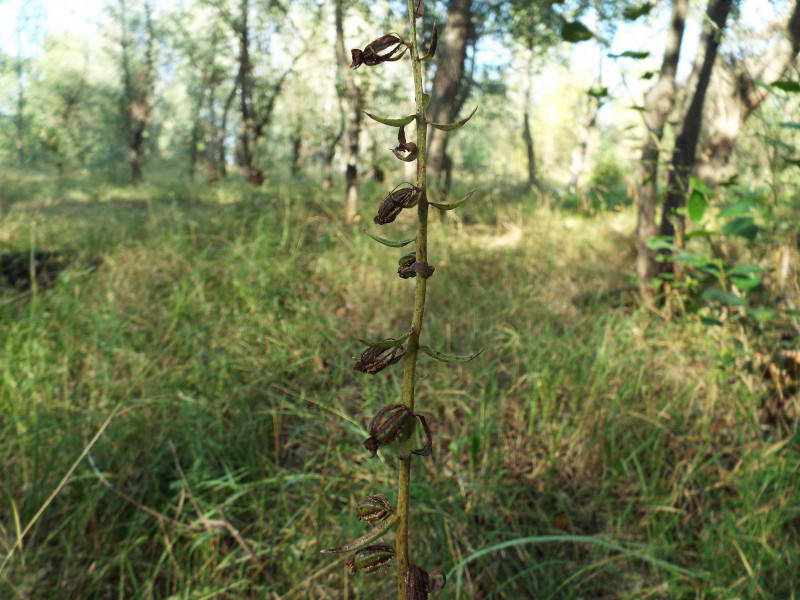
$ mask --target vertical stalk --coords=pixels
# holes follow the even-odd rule
[[[420,262],[427,262],[427,232],[428,208],[426,182],[426,153],[427,125],[424,106],[423,69],[420,59],[417,37],[414,0],[407,0],[407,8],[411,37],[411,58],[415,90],[418,157],[416,186],[421,190],[418,205],[418,214],[419,226],[415,244],[416,260]],[[410,473],[411,458],[399,460],[398,495],[397,505],[398,521],[395,542],[395,547],[397,566],[398,600],[406,600],[406,574],[409,564],[408,548]],[[416,282],[412,329],[404,359],[404,367],[402,389],[402,403],[414,412],[414,395],[416,364],[425,306],[427,279],[418,275]]]

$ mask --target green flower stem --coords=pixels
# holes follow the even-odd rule
[[[416,261],[427,262],[427,233],[428,207],[426,183],[427,125],[424,108],[423,67],[420,58],[417,37],[414,0],[407,0],[408,16],[411,33],[411,58],[415,89],[417,136],[418,155],[417,160],[417,187],[421,189],[418,210],[419,227],[416,239]],[[398,521],[395,542],[399,600],[406,600],[406,588],[405,577],[409,564],[408,547],[410,478],[411,458],[399,460],[398,503],[397,507]],[[416,365],[425,306],[427,280],[419,275],[416,280],[414,311],[412,321],[412,333],[408,339],[404,363],[402,402],[413,412]]]

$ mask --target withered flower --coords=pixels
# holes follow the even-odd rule
[[[383,407],[372,419],[368,428],[370,436],[363,444],[375,457],[379,446],[407,440],[413,431],[415,415],[404,405],[397,404]]]
[[[355,575],[359,571],[372,572],[388,564],[396,554],[391,546],[383,544],[375,544],[363,548],[357,551],[345,564],[346,567],[351,575]]]
[[[416,261],[416,254],[412,252],[401,257],[398,262],[398,276],[404,279],[416,277],[417,273],[411,267]]]
[[[410,187],[403,187],[392,191],[386,196],[379,207],[377,215],[374,218],[374,222],[379,225],[383,225],[393,222],[395,219],[404,208],[411,208],[417,204],[420,189],[410,184]]]
[[[352,69],[356,69],[363,64],[369,66],[374,66],[387,61],[395,61],[400,59],[405,53],[407,49],[406,43],[398,36],[394,34],[387,34],[373,41],[365,47],[363,51],[359,49],[351,49],[352,62],[350,66]],[[392,48],[387,53],[379,54],[383,51]]]
[[[415,272],[420,275],[424,279],[428,279],[433,273],[436,268],[425,262],[415,262],[409,266],[409,269]]]
[[[368,347],[362,354],[354,365],[354,369],[363,373],[374,374],[399,361],[404,354],[404,347],[401,345],[390,348],[383,348],[372,346]]]
[[[362,521],[369,522],[381,521],[394,512],[393,508],[386,497],[381,495],[370,495],[363,499],[357,506],[357,518]]]
[[[405,127],[400,127],[398,134],[398,144],[392,151],[398,159],[402,160],[405,162],[411,162],[417,159],[418,153],[418,148],[416,144],[412,142],[407,142],[405,134]]]
[[[429,593],[434,593],[442,589],[445,583],[445,577],[443,573],[437,571],[430,575],[423,569],[417,565],[409,564],[408,568],[405,575],[406,589],[406,600],[427,600]]]

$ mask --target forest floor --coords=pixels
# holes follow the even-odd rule
[[[352,371],[353,358],[363,350],[355,338],[395,337],[408,327],[413,282],[396,277],[398,251],[373,243],[359,228],[393,239],[414,236],[409,214],[379,231],[370,223],[381,189],[365,189],[362,223],[353,228],[339,222],[340,204],[313,184],[274,184],[257,193],[234,186],[127,188],[19,177],[0,186],[10,208],[0,222],[0,493],[0,597],[32,599],[388,598],[386,576],[349,577],[318,551],[359,537],[364,526],[352,516],[356,500],[372,492],[394,497],[395,468],[391,458],[371,459],[362,446],[365,424],[376,410],[399,396],[401,368],[369,376]],[[428,416],[434,432],[434,461],[418,461],[414,467],[412,552],[416,563],[449,573],[442,599],[796,598],[800,589],[800,440],[795,422],[766,423],[760,407],[771,390],[735,356],[738,332],[726,327],[709,328],[690,318],[664,318],[639,307],[632,294],[633,216],[630,210],[587,217],[536,206],[530,196],[506,189],[484,195],[461,208],[461,216],[431,225],[430,257],[437,270],[430,282],[424,341],[435,348],[463,354],[486,349],[475,361],[450,367],[424,360],[419,367],[418,411]],[[46,266],[33,274],[30,255]]]

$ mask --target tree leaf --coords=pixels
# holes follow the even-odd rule
[[[609,54],[608,56],[612,58],[629,58],[637,60],[641,60],[646,58],[650,55],[650,51],[625,51],[619,54]]]
[[[477,110],[479,106],[476,106],[469,116],[461,120],[454,123],[446,124],[435,123],[431,122],[430,125],[435,128],[441,130],[445,131],[449,131],[457,129],[463,126],[470,120]]]
[[[729,206],[720,211],[720,216],[723,217],[740,216],[748,214],[753,209],[753,201],[745,200]]]
[[[452,210],[458,207],[468,200],[469,200],[476,190],[471,190],[466,196],[459,200],[455,202],[447,204],[429,201],[429,204],[441,210]]]
[[[608,87],[592,87],[587,92],[588,95],[598,99],[602,98],[607,97],[609,93],[608,91]]]
[[[780,124],[779,122],[779,127],[783,128],[792,129],[800,129],[800,122],[781,122]]]
[[[409,244],[414,242],[416,238],[411,238],[397,241],[391,240],[374,235],[363,229],[362,232],[371,238],[379,243],[389,247],[398,248],[403,247]]]
[[[570,22],[563,22],[561,30],[561,36],[564,41],[571,43],[578,43],[592,39],[594,35],[584,24],[579,21],[572,21]]]
[[[671,236],[655,236],[647,240],[646,244],[650,249],[655,250],[672,250],[674,247],[674,242]]]
[[[402,127],[408,124],[416,118],[416,114],[409,115],[405,117],[393,118],[378,116],[366,111],[364,111],[367,116],[376,121],[380,123],[388,126],[397,127]]]
[[[703,299],[731,306],[742,306],[746,305],[746,300],[732,294],[716,288],[712,288],[704,291],[702,295]]]
[[[755,223],[751,217],[737,217],[725,224],[721,229],[721,233],[725,235],[731,235],[745,238],[751,241],[755,239],[758,234],[760,228]]]
[[[775,87],[784,91],[794,93],[800,92],[800,82],[788,80],[778,80],[771,83],[771,86]]]
[[[766,308],[760,309],[754,309],[748,310],[748,315],[755,319],[761,323],[771,320],[776,316],[776,312],[774,309]]]
[[[358,341],[367,346],[379,348],[386,349],[392,348],[401,345],[411,335],[411,331],[410,331],[399,338],[391,338],[383,340],[373,341],[369,341],[359,338]]]
[[[753,276],[731,276],[731,282],[738,290],[747,291],[753,290],[761,286],[762,282],[761,278]]]
[[[688,200],[687,207],[688,215],[693,222],[699,223],[702,219],[708,206],[708,201],[703,193],[697,190],[693,190]]]
[[[650,2],[644,2],[643,4],[636,6],[626,7],[622,12],[623,17],[627,20],[632,21],[649,14],[654,7],[654,4]]]
[[[426,345],[422,345],[418,348],[432,358],[433,358],[442,362],[468,362],[479,356],[484,351],[483,349],[471,355],[454,355],[436,351]]]

